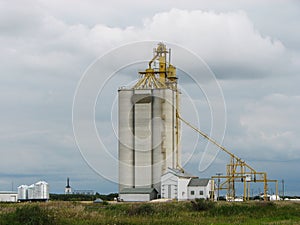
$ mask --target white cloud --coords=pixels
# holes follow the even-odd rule
[[[263,36],[255,29],[253,24],[245,12],[241,11],[224,13],[206,12],[198,10],[189,11],[185,10],[173,9],[169,11],[155,14],[153,17],[145,19],[143,27],[111,28],[104,25],[97,25],[88,31],[88,37],[87,41],[91,41],[93,48],[100,50],[102,46],[113,46],[131,41],[142,40],[161,40],[182,45],[190,49],[207,61],[209,65],[216,66],[219,77],[240,77],[244,73],[247,78],[255,76],[265,76],[270,75],[270,71],[269,67],[273,67],[281,62],[285,55],[285,47],[280,41],[267,36]],[[226,70],[233,68],[231,72],[236,70],[235,74],[226,74]],[[224,75],[219,71],[223,70]]]
[[[281,94],[271,94],[256,102],[247,104],[246,114],[241,116],[240,121],[242,128],[246,130],[245,132],[246,136],[242,137],[238,140],[240,146],[245,146],[246,149],[252,148],[252,154],[255,150],[257,154],[256,158],[264,156],[274,159],[281,160],[285,159],[290,160],[300,157],[299,151],[300,147],[300,142],[298,138],[299,134],[299,129],[300,124],[298,119],[299,111],[298,106],[300,103],[300,96],[289,96]]]
[[[244,11],[223,13],[207,12],[196,10],[192,11],[173,9],[166,12],[158,13],[152,17],[145,20],[143,27],[112,28],[102,24],[95,25],[91,28],[82,24],[69,25],[53,17],[46,14],[40,15],[34,15],[30,18],[37,21],[41,20],[42,22],[22,27],[22,37],[12,41],[5,38],[1,41],[10,41],[10,45],[5,47],[6,51],[4,55],[13,57],[28,66],[37,67],[48,69],[52,67],[67,69],[71,63],[75,64],[79,61],[93,60],[93,58],[118,45],[133,41],[148,40],[162,40],[179,44],[184,46],[192,50],[207,61],[211,65],[216,67],[217,75],[222,77],[226,77],[226,70],[234,71],[234,69],[241,74],[227,74],[228,77],[237,77],[244,73],[248,77],[254,76],[249,70],[265,77],[269,71],[268,67],[278,64],[282,59],[285,53],[285,48],[280,41],[267,37],[263,37],[254,27],[251,21]],[[6,19],[12,20],[12,16]],[[223,74],[219,71],[223,69]]]

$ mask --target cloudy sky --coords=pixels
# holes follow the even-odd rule
[[[50,184],[51,192],[63,193],[66,177],[70,177],[74,189],[92,189],[102,193],[117,192],[117,185],[113,182],[117,174],[116,165],[104,162],[108,151],[112,157],[117,157],[117,139],[115,134],[117,113],[116,97],[118,87],[131,84],[137,79],[137,71],[148,64],[142,62],[147,58],[144,51],[139,52],[138,43],[155,43],[163,41],[171,46],[177,46],[199,57],[210,69],[215,78],[214,83],[220,85],[222,97],[221,109],[216,108],[213,114],[205,97],[212,82],[204,79],[204,75],[199,72],[196,78],[200,82],[201,90],[186,76],[184,70],[178,73],[184,105],[182,113],[189,121],[197,123],[207,134],[219,122],[226,126],[224,138],[214,137],[232,151],[260,171],[266,171],[271,179],[284,179],[287,193],[300,195],[300,162],[300,93],[299,89],[300,79],[300,2],[291,0],[237,1],[153,1],[145,2],[132,0],[128,1],[30,0],[25,1],[17,0],[8,1],[0,0],[0,91],[1,114],[0,139],[1,146],[0,171],[0,190],[10,190],[22,184],[30,184],[40,180],[46,180]],[[88,70],[112,52],[114,57],[96,71],[103,81],[110,76],[106,72],[118,65],[122,68],[105,84],[95,107],[97,131],[103,143],[98,146],[93,146],[98,152],[93,155],[77,146],[73,131],[72,120],[72,110],[73,100],[80,81]],[[226,155],[221,153],[207,166],[202,167],[198,165],[205,152],[206,141],[199,137],[183,125],[182,148],[186,169],[201,177],[207,177],[219,172],[225,173]],[[128,59],[142,60],[133,66],[126,66],[118,55],[119,47],[134,46],[131,51],[127,49]],[[184,56],[181,62],[186,62],[187,71],[193,66]],[[253,187],[254,194],[262,187]],[[213,94],[207,98],[215,99]]]

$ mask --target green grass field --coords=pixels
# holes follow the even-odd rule
[[[248,224],[252,225],[259,224],[300,224],[300,203],[294,202],[221,202],[215,203],[203,201],[189,202],[148,203],[122,203],[102,204],[74,202],[53,201],[45,203],[34,203],[0,204],[0,225],[17,225],[36,224],[40,225],[63,224],[81,225],[94,224],[186,224]]]

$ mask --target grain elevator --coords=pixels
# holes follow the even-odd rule
[[[148,62],[148,67],[145,71],[139,72],[139,78],[135,85],[131,87],[123,87],[118,89],[119,123],[118,131],[119,139],[119,194],[129,193],[138,195],[155,193],[158,198],[161,194],[161,187],[160,182],[162,174],[166,172],[168,168],[176,169],[180,169],[180,125],[178,117],[176,116],[179,110],[179,92],[177,85],[176,68],[171,63],[171,49],[167,49],[165,44],[159,43],[154,50],[152,59]]]

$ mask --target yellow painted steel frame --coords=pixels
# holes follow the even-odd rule
[[[168,88],[176,91],[176,102],[175,111],[179,113],[179,96],[180,92],[177,87],[176,67],[170,64],[170,48],[168,52],[165,44],[159,42],[157,48],[155,49],[155,53],[153,57],[148,64],[148,69],[138,73],[142,76],[138,81],[133,87],[133,89],[141,89],[150,88],[148,89],[157,88]],[[180,164],[179,158],[180,136],[180,121],[178,117],[176,117],[176,135],[175,133],[176,141],[176,149],[174,149],[176,152],[176,167],[183,171],[183,170]],[[158,68],[152,68],[152,65],[156,59],[159,63]],[[167,54],[169,54],[169,59],[167,62]]]
[[[230,156],[230,162],[227,166],[227,174],[224,176],[212,176],[212,178],[223,178],[226,180],[220,185],[219,189],[227,189],[227,198],[230,200],[234,200],[235,196],[235,182],[243,182],[244,186],[243,201],[249,199],[249,188],[247,189],[247,182],[250,186],[250,182],[264,182],[264,200],[267,201],[268,199],[267,193],[268,189],[268,182],[275,182],[276,186],[276,199],[278,195],[278,180],[267,180],[267,172],[258,172],[248,164],[240,158],[235,155],[228,150],[206,134],[197,128],[195,127],[185,120],[177,112],[177,117],[187,125],[204,137],[212,143],[219,147],[219,148]],[[257,180],[257,176],[261,178]]]

